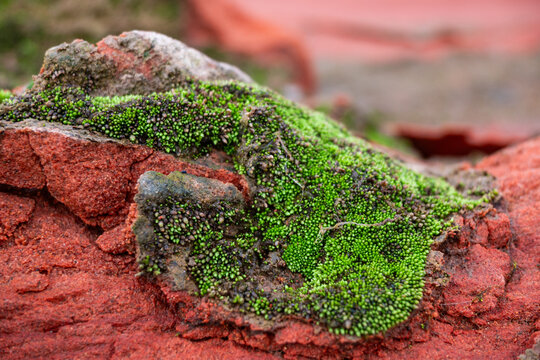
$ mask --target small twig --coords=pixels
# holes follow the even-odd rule
[[[334,230],[345,225],[353,225],[363,227],[368,227],[381,226],[387,223],[391,220],[395,220],[393,219],[386,219],[378,223],[368,224],[353,222],[352,221],[340,222],[330,227],[322,227],[321,225],[321,231],[324,233],[329,230]]]
[[[304,190],[304,186],[297,181],[296,179],[292,178],[291,181],[295,183],[297,185],[303,190]]]
[[[398,215],[397,215],[392,218],[389,218],[377,223],[369,224],[360,223],[349,221],[343,222],[339,222],[336,224],[330,227],[323,227],[321,224],[320,227],[319,238],[321,238],[326,232],[330,230],[334,230],[345,225],[353,225],[363,227],[371,227],[382,226],[388,223],[396,221],[398,219]]]
[[[291,154],[287,148],[281,137],[279,133],[276,136],[276,142],[277,142],[281,145],[288,157],[292,160],[294,160],[293,156]]]

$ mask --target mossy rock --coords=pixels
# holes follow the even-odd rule
[[[306,318],[325,325],[334,333],[360,336],[384,331],[407,318],[422,297],[426,258],[433,240],[452,226],[451,215],[489,201],[490,194],[476,194],[475,199],[465,197],[444,180],[423,175],[410,169],[404,164],[374,149],[367,143],[350,135],[344,128],[321,114],[302,107],[265,88],[236,82],[211,83],[188,79],[173,90],[163,93],[114,97],[91,97],[78,88],[53,88],[8,99],[0,108],[0,119],[15,121],[31,118],[79,126],[119,139],[124,139],[183,157],[195,158],[215,149],[223,150],[232,157],[237,171],[245,176],[252,185],[249,201],[241,204],[226,197],[212,202],[199,201],[188,192],[169,191],[167,196],[155,201],[138,201],[139,209],[153,229],[151,234],[146,233],[139,260],[142,269],[157,275],[168,272],[172,260],[184,270],[198,295],[210,297],[229,307],[270,320],[291,315]],[[188,175],[174,175],[159,181],[176,182],[182,186],[191,181]],[[207,184],[208,192],[215,185]],[[178,256],[184,254],[179,265]]]
[[[6,90],[0,89],[0,104],[4,101],[11,97],[12,95],[12,93],[8,90]]]

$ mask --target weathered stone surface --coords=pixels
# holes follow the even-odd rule
[[[131,241],[131,237],[130,235],[131,229],[124,224],[120,224],[114,228],[105,232],[100,236],[96,240],[96,245],[103,251],[107,253],[113,254],[117,254],[126,253],[134,254],[135,250],[135,244]]]
[[[537,232],[536,187],[523,187],[533,182],[539,167],[529,160],[537,154],[523,149],[534,149],[534,141],[510,150],[513,157],[504,152],[486,159],[479,165],[496,176],[509,211],[502,209],[469,222],[486,223],[487,239],[475,244],[471,239],[460,247],[458,239],[447,239],[450,248],[454,246],[465,255],[445,253],[443,259],[435,259],[432,275],[441,268],[451,274],[448,287],[428,285],[420,311],[407,323],[394,329],[384,337],[367,340],[337,337],[307,323],[293,322],[274,328],[262,327],[203,299],[191,296],[186,292],[172,290],[168,284],[150,285],[146,280],[133,277],[138,271],[134,257],[128,249],[133,245],[133,235],[126,231],[135,218],[134,204],[128,195],[126,214],[131,210],[130,216],[116,214],[122,223],[104,233],[81,222],[69,207],[35,193],[20,196],[1,194],[6,203],[1,209],[18,209],[23,204],[21,216],[9,211],[2,219],[16,222],[16,235],[8,235],[0,251],[1,294],[0,325],[3,340],[0,352],[7,359],[47,356],[70,358],[83,354],[90,358],[161,356],[165,358],[182,353],[201,357],[218,356],[223,357],[272,358],[273,354],[285,357],[337,358],[344,357],[433,358],[437,359],[490,354],[493,359],[515,358],[535,342],[528,334],[539,331],[530,319],[537,319],[539,311],[538,295],[537,243],[528,236]],[[36,130],[6,129],[15,142],[27,147],[29,136],[48,136],[56,140],[63,136],[85,148],[89,144],[98,144],[88,139],[69,137],[56,131]],[[188,169],[191,164],[172,158],[159,162],[153,154],[147,159],[154,157],[147,169],[168,172],[173,168]],[[116,146],[125,151],[136,151],[137,146],[109,142],[98,146]],[[114,168],[113,152],[102,152],[106,164]],[[100,187],[87,187],[88,199],[100,200],[90,192],[101,192]],[[511,179],[516,186],[504,186]],[[465,303],[449,306],[448,301]],[[77,171],[93,171],[82,166]],[[527,212],[522,206],[522,201],[528,204]],[[516,164],[531,164],[526,169]],[[67,178],[58,166],[59,175]],[[198,172],[205,167],[197,165]]]
[[[25,223],[29,218],[34,210],[35,204],[34,200],[14,195],[4,193],[0,193],[0,243],[12,236],[19,225]]]
[[[224,168],[231,165],[225,165],[220,168],[210,168],[186,160],[180,161],[169,155],[157,152],[144,146],[130,144],[64,125],[26,120],[18,123],[0,122],[0,126],[4,125],[4,130],[0,135],[1,162],[6,165],[0,168],[0,185],[7,185],[21,189],[39,189],[46,187],[48,192],[57,200],[64,204],[87,224],[109,230],[121,224],[127,214],[130,202],[135,194],[137,181],[142,173],[151,170],[158,170],[166,174],[175,171],[186,171],[197,176],[217,178],[238,187],[247,198],[249,191],[246,180]],[[23,175],[13,176],[14,167]],[[24,164],[31,164],[28,168],[29,176],[24,172],[27,168]],[[13,154],[21,156],[16,158]]]
[[[174,85],[188,77],[207,81],[222,80],[237,80],[251,83],[249,76],[233,66],[213,60],[196,50],[187,46],[181,42],[157,33],[145,31],[130,31],[117,36],[109,36],[94,45],[82,40],[76,40],[69,44],[63,44],[47,50],[40,74],[34,80],[34,89],[43,89],[48,86],[69,85],[82,87],[91,95],[110,95],[145,94],[170,90]]]
[[[507,306],[502,308],[503,315],[514,319],[521,318],[538,319],[540,311],[540,270],[537,266],[540,262],[540,234],[539,225],[540,213],[539,209],[540,199],[540,137],[515,146],[510,147],[492,156],[485,158],[476,167],[487,171],[497,177],[498,186],[505,198],[512,231],[514,235],[509,244],[508,248],[514,270],[513,278],[507,285]]]
[[[189,278],[188,272],[189,252],[184,246],[170,243],[156,244],[154,219],[155,206],[166,203],[171,200],[184,204],[197,204],[201,206],[206,215],[210,214],[204,210],[214,207],[219,202],[226,202],[230,208],[242,209],[245,205],[245,200],[241,192],[234,185],[210,178],[200,177],[184,172],[176,171],[167,176],[153,171],[147,171],[138,180],[138,191],[134,199],[137,204],[137,218],[133,226],[133,232],[136,236],[137,242],[137,257],[140,263],[145,258],[163,257],[166,253],[165,265],[167,278],[171,280],[174,288],[178,290],[185,290],[195,293],[197,289],[196,285]],[[162,227],[163,222],[159,222]]]
[[[540,306],[538,258],[539,208],[538,180],[540,176],[540,138],[483,160],[478,167],[495,175],[504,200],[495,211],[481,211],[462,219],[463,232],[453,234],[431,254],[423,301],[408,321],[381,335],[366,339],[332,335],[310,321],[294,319],[272,325],[255,321],[201,297],[191,296],[188,285],[183,291],[160,279],[152,283],[136,275],[139,270],[133,254],[134,235],[129,231],[137,214],[133,199],[139,177],[150,170],[166,174],[176,170],[186,172],[182,185],[201,190],[197,199],[203,200],[216,189],[223,189],[220,196],[229,191],[237,204],[249,199],[249,185],[243,177],[230,171],[230,164],[216,162],[222,155],[212,156],[196,164],[140,146],[106,139],[71,127],[29,121],[13,125],[3,124],[1,139],[7,139],[0,163],[10,165],[22,172],[21,181],[12,181],[13,174],[2,168],[0,223],[4,238],[0,246],[0,356],[9,359],[45,357],[56,358],[235,358],[402,358],[406,359],[488,357],[494,359],[514,358],[533,344],[540,329],[538,318]],[[151,172],[143,177],[140,190],[157,195],[156,187],[144,182],[152,177],[167,178]],[[8,153],[12,148],[38,167],[28,166]],[[167,192],[178,188],[166,180]],[[183,190],[180,195],[196,196]]]
[[[44,187],[45,183],[45,177],[42,172],[41,165],[37,156],[34,152],[28,138],[24,139],[19,135],[17,135],[12,132],[2,132],[2,124],[0,124],[0,183],[18,188],[31,189],[40,189]]]
[[[64,359],[83,358],[87,359],[164,358],[203,359],[219,355],[223,359],[253,358],[272,359],[272,355],[245,348],[220,339],[206,339],[194,342],[175,335],[175,316],[154,287],[134,276],[137,271],[133,256],[128,254],[111,255],[102,251],[93,244],[97,236],[95,230],[89,229],[63,206],[49,199],[37,196],[35,209],[30,218],[21,229],[20,235],[24,242],[10,238],[0,249],[0,357],[7,359],[47,358]]]
[[[455,268],[452,273],[450,283],[444,292],[444,299],[448,313],[454,316],[463,316],[470,318],[480,313],[494,309],[496,307],[498,299],[503,296],[506,282],[510,274],[511,268],[510,259],[507,253],[494,249],[487,249],[477,243],[470,247],[464,262]]]

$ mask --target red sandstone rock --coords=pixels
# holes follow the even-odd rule
[[[34,200],[4,193],[0,193],[0,243],[6,240],[13,235],[14,232],[19,225],[26,222],[29,218],[35,207],[35,202]]]
[[[34,151],[41,161],[43,173],[47,180],[47,189],[53,197],[70,208],[73,213],[91,225],[109,229],[121,223],[126,214],[127,203],[126,199],[133,185],[130,170],[133,164],[143,160],[151,154],[153,150],[143,147],[126,147],[113,143],[99,143],[78,141],[60,134],[40,133],[33,132],[27,135],[33,145]]]
[[[511,237],[510,221],[507,215],[499,212],[495,209],[491,209],[488,213],[484,214],[472,213],[456,217],[455,222],[460,228],[458,236],[458,247],[465,248],[472,244],[479,244],[486,247],[503,248],[507,245]]]
[[[22,136],[21,135],[7,132],[2,132],[0,135],[0,183],[11,186],[27,189],[42,189],[45,184],[45,177],[42,172],[41,165],[38,157],[35,153],[26,135]]]
[[[455,317],[460,316],[471,318],[480,313],[491,310],[495,308],[498,300],[504,293],[506,281],[510,273],[511,267],[509,255],[503,252],[495,249],[487,249],[477,243],[469,248],[469,251],[463,262],[456,266],[451,276],[450,284],[444,290],[444,295],[445,306],[448,314]]]
[[[10,284],[17,292],[17,293],[38,292],[45,290],[49,284],[47,276],[35,271],[27,274],[21,274],[16,276],[11,280]]]
[[[127,236],[126,232],[129,231],[124,224],[121,224],[116,227],[112,229],[107,231],[100,236],[96,240],[96,245],[103,251],[107,253],[113,254],[117,254],[126,253],[135,254],[135,245],[131,236]]]
[[[506,200],[511,227],[515,236],[511,242],[509,249],[515,271],[507,287],[507,305],[502,310],[507,318],[517,319],[524,318],[538,320],[540,312],[540,272],[538,266],[540,260],[540,137],[522,144],[508,148],[495,155],[483,159],[477,166],[497,177],[498,186]]]
[[[535,0],[510,1],[506,0],[416,0],[404,2],[399,0],[354,0],[315,1],[311,0],[290,0],[286,2],[258,0],[218,0],[243,13],[245,18],[271,22],[276,27],[285,29],[303,41],[310,56],[316,59],[342,59],[348,61],[364,61],[376,62],[409,59],[431,59],[458,52],[478,53],[521,53],[538,51],[540,44],[540,3]],[[221,12],[216,12],[215,17],[219,17]]]
[[[443,271],[450,273],[447,286],[428,282],[420,309],[409,320],[383,335],[365,339],[335,336],[309,323],[294,321],[276,326],[257,324],[206,300],[171,290],[163,283],[153,284],[135,275],[138,271],[131,249],[133,239],[128,230],[135,216],[131,198],[136,177],[145,170],[171,171],[178,168],[231,182],[242,180],[224,169],[205,168],[156,154],[140,147],[112,142],[100,143],[54,131],[21,130],[9,129],[3,132],[9,135],[12,149],[28,149],[28,138],[33,137],[33,148],[26,156],[39,160],[46,186],[42,191],[21,194],[0,193],[0,223],[5,239],[0,245],[0,357],[7,359],[38,358],[187,358],[314,358],[368,358],[415,359],[473,358],[514,359],[534,342],[538,330],[540,307],[538,225],[540,196],[537,183],[540,176],[540,138],[506,150],[482,161],[477,167],[495,175],[503,197],[503,206],[494,211],[463,218],[464,232],[455,239],[449,239],[449,252],[432,256],[438,265],[432,268],[430,278]],[[120,205],[105,201],[102,205],[104,190],[119,199]],[[119,189],[106,185],[111,176],[118,176]],[[61,179],[72,189],[73,194],[61,189]],[[62,151],[69,151],[81,165],[70,160]],[[50,183],[55,190],[52,198],[47,192]],[[124,174],[116,174],[117,167],[124,169]],[[18,185],[25,189],[26,181]]]
[[[55,131],[37,131],[14,127],[3,132],[0,141],[0,154],[12,152],[20,157],[8,155],[0,159],[4,166],[0,167],[0,183],[18,188],[34,188],[38,185],[43,187],[42,182],[46,183],[47,190],[54,198],[66,206],[87,224],[109,230],[123,223],[134,195],[137,181],[140,175],[146,171],[155,170],[165,174],[175,171],[186,171],[197,176],[215,178],[234,185],[241,191],[245,198],[249,200],[249,187],[246,179],[223,168],[216,169],[176,159],[171,155],[156,152],[144,146],[125,145],[102,138],[81,139],[69,134],[66,127],[55,127]],[[26,176],[22,176],[22,182],[12,180],[13,169],[24,163],[31,164],[29,179],[39,179],[39,183],[26,181]],[[41,165],[35,166],[36,161]]]

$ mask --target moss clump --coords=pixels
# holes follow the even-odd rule
[[[79,89],[57,88],[8,100],[0,112],[2,118],[17,121],[28,117],[82,126],[118,139],[125,139],[173,154],[199,156],[214,148],[225,150],[234,160],[237,171],[247,176],[254,185],[251,203],[244,209],[235,209],[224,203],[205,208],[173,198],[156,205],[153,211],[156,242],[161,244],[152,257],[140,260],[144,268],[156,273],[164,271],[165,253],[181,248],[189,253],[188,270],[201,295],[207,294],[243,311],[251,312],[269,318],[290,314],[299,315],[327,325],[332,332],[359,336],[383,331],[406,319],[422,296],[425,261],[433,238],[452,225],[448,217],[466,206],[471,208],[487,198],[475,200],[465,198],[443,180],[427,177],[376,151],[321,114],[301,107],[266,89],[237,83],[212,84],[196,81],[188,81],[173,91],[151,95],[104,98],[87,96]]]
[[[6,100],[12,96],[11,92],[7,90],[0,89],[0,103],[1,103]]]

